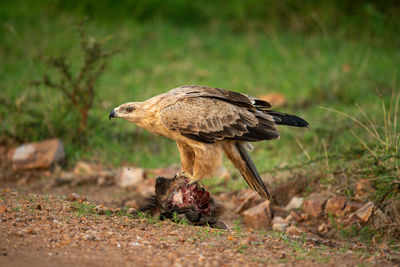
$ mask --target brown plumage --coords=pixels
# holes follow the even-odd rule
[[[121,105],[110,112],[110,117],[116,117],[128,120],[153,133],[167,137],[176,141],[181,157],[181,172],[194,182],[211,175],[219,168],[223,151],[242,175],[250,187],[263,197],[267,199],[272,199],[247,151],[250,146],[247,142],[278,139],[279,135],[276,128],[276,124],[280,124],[299,127],[305,127],[309,124],[299,117],[269,110],[271,106],[268,102],[250,97],[246,95],[222,89],[202,86],[181,86],[142,102],[130,102]]]

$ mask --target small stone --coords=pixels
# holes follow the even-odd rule
[[[299,221],[305,221],[309,220],[309,216],[310,218],[309,214],[303,213],[300,215],[300,219],[302,219]]]
[[[145,172],[144,169],[140,168],[128,167],[123,167],[120,171],[116,178],[116,184],[121,187],[124,188],[128,187],[133,186],[139,183],[143,180],[145,176]]]
[[[289,223],[294,222],[296,221],[294,220],[292,215],[290,214],[284,219],[285,223],[291,224]]]
[[[285,220],[287,223],[290,222],[300,222],[301,220],[301,216],[296,211],[292,210],[292,212],[291,210],[289,214],[285,219]]]
[[[381,211],[383,210],[377,209],[374,214],[373,221],[374,226],[378,229],[381,228],[385,227],[389,222],[390,221],[388,217]]]
[[[241,203],[237,209],[236,208],[236,213],[240,214],[244,211],[254,206],[263,201],[263,200],[257,193],[252,190],[247,189],[245,190],[244,190],[238,198],[238,201]]]
[[[128,211],[128,213],[133,215],[137,213],[137,209],[133,208],[129,208]]]
[[[244,222],[247,226],[252,228],[255,229],[267,229],[271,224],[271,217],[270,202],[266,200],[257,205],[243,212],[242,214]]]
[[[341,211],[344,209],[346,202],[346,197],[342,196],[335,196],[337,197],[333,197],[327,200],[325,208],[325,213],[332,214],[337,216],[341,215]]]
[[[273,224],[285,224],[286,222],[284,218],[283,220],[283,218],[279,216],[275,216],[272,221]]]
[[[351,213],[350,217],[355,217],[359,219],[364,222],[367,222],[371,216],[374,208],[375,206],[373,202],[371,201],[370,201],[363,206],[352,214]]]
[[[70,193],[67,197],[67,200],[72,202],[80,200],[81,198],[78,194],[74,193]]]
[[[328,225],[325,223],[321,223],[323,224],[319,225],[318,230],[319,233],[324,234],[328,232]]]
[[[15,171],[16,170],[43,169],[47,169],[60,161],[65,157],[64,146],[62,142],[58,139],[52,139],[44,141],[24,144],[18,147],[13,151],[12,158],[12,165]]]
[[[95,208],[96,212],[100,215],[104,215],[105,214],[107,209],[102,205],[97,205]]]
[[[308,198],[304,201],[303,206],[304,211],[308,214],[314,217],[318,217],[319,216],[323,213],[325,204],[329,196],[324,194],[320,194],[316,193],[317,194],[313,194]]]
[[[274,225],[273,223],[272,229],[275,231],[284,232],[288,226],[288,224],[286,223],[275,223]]]
[[[300,208],[303,203],[303,200],[305,200],[301,197],[295,197],[297,196],[293,197],[287,205],[286,204],[285,210],[287,210],[287,211]]]
[[[299,236],[304,232],[301,230],[297,227],[293,225],[292,225],[288,227],[287,226],[286,233],[287,235],[292,236]]]

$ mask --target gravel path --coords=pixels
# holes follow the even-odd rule
[[[220,230],[207,227],[196,227],[170,221],[162,221],[149,217],[135,218],[123,211],[100,213],[94,209],[95,205],[87,202],[70,202],[63,196],[22,194],[2,189],[0,205],[0,266],[137,266],[266,266],[270,265],[293,266],[339,266],[371,265],[390,266],[395,264],[400,255],[385,251],[354,247],[350,248],[336,243],[318,241],[303,237],[288,237],[272,232],[262,232],[237,226],[229,230]]]

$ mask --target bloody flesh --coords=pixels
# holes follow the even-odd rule
[[[168,208],[173,209],[171,208],[176,208],[185,207],[191,205],[197,208],[200,213],[210,215],[211,211],[209,205],[210,197],[210,193],[203,188],[199,188],[199,187],[196,183],[190,184],[188,180],[187,181],[178,188],[178,189],[173,192],[169,198],[168,203]]]

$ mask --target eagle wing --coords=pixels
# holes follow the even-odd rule
[[[221,89],[216,88],[193,86],[188,86],[170,90],[171,94],[179,95],[179,100],[165,107],[159,112],[160,120],[168,129],[179,132],[182,135],[197,141],[207,143],[213,143],[216,141],[226,139],[246,141],[258,141],[279,138],[273,117],[262,111],[270,107],[268,102],[255,99],[242,94]]]

